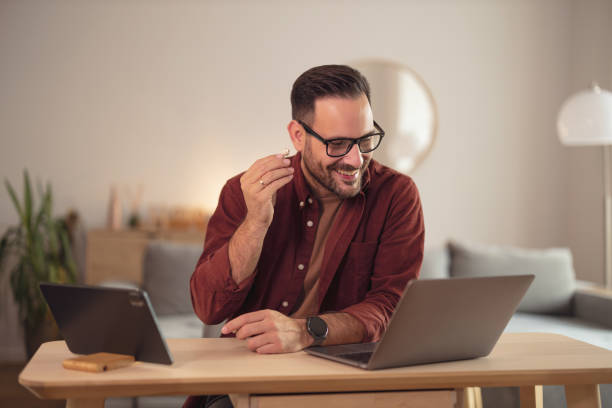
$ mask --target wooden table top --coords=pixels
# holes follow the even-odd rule
[[[151,395],[177,395],[235,393],[258,394],[355,391],[457,388],[471,386],[509,386],[559,384],[593,384],[612,383],[612,351],[607,350],[560,335],[544,333],[513,333],[503,335],[489,356],[477,359],[371,371],[360,369],[309,355],[303,352],[272,355],[259,355],[248,350],[244,342],[236,339],[171,339],[167,341],[175,362],[170,366],[138,362],[129,367],[101,373],[89,373],[64,369],[61,364],[63,360],[74,356],[63,341],[44,343],[19,376],[19,382],[41,398],[82,398]]]

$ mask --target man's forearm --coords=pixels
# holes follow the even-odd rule
[[[235,282],[238,284],[252,275],[254,271],[262,251],[263,243],[268,228],[251,222],[246,219],[236,230],[229,242],[228,252],[231,269],[231,275]]]
[[[319,316],[328,324],[328,336],[323,344],[328,345],[358,343],[362,341],[365,333],[365,328],[359,320],[347,313],[331,313]]]

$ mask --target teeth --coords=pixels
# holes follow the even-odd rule
[[[351,176],[356,174],[357,172],[357,170],[352,171],[336,170],[339,173],[343,175]]]

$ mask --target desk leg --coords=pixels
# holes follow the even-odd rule
[[[528,386],[520,387],[520,408],[543,408],[543,389],[541,385],[537,385],[533,386]]]
[[[598,384],[590,384],[586,385],[565,385],[565,394],[568,408],[601,408],[601,404],[600,393]]]
[[[456,389],[457,399],[457,408],[483,408],[482,398],[481,387],[467,387],[467,388]]]
[[[67,398],[66,408],[104,408],[105,398]]]

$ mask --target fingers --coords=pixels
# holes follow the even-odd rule
[[[246,324],[236,331],[236,338],[241,339],[245,339],[251,337],[270,331],[274,331],[274,325],[268,320],[264,319],[256,322]]]
[[[258,181],[264,188],[271,185],[275,181],[279,179],[288,178],[286,179],[291,180],[291,176],[293,175],[294,171],[294,167],[287,167],[285,168],[278,169],[267,171],[269,172],[264,173]]]
[[[275,170],[284,168],[288,168],[290,165],[290,160],[285,158],[280,154],[276,154],[278,155],[273,155],[257,160],[246,172],[243,177],[244,181],[248,183],[258,183],[261,178],[269,172]]]
[[[268,332],[257,336],[251,337],[246,341],[247,347],[249,350],[254,351],[259,353],[262,352],[274,353],[278,353],[282,352],[282,344],[279,337],[278,333],[274,332]]]
[[[279,348],[279,345],[275,343],[267,343],[251,351],[256,351],[257,353],[264,354],[272,354],[281,353],[284,351],[283,350]]]
[[[258,321],[263,319],[262,312],[264,311],[257,311],[255,312],[247,313],[239,316],[231,320],[224,325],[221,330],[222,334],[226,334],[233,333],[237,332],[242,326],[250,322]]]

